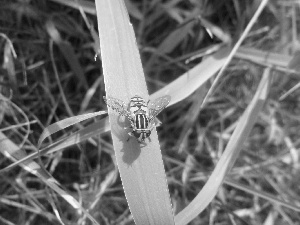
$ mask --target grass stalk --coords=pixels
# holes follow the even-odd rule
[[[108,110],[114,149],[121,178],[127,201],[136,224],[174,224],[173,217],[161,153],[157,135],[154,129],[151,135],[151,140],[144,145],[139,144],[136,140],[132,138],[127,142],[128,135],[124,128],[129,123],[110,109]],[[133,29],[130,23],[128,15],[123,1],[117,0],[97,0],[96,5],[101,51],[102,63],[106,93],[106,95],[116,98],[128,103],[131,97],[138,95],[146,99],[149,98],[148,92]]]

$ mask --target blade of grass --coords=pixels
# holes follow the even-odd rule
[[[167,94],[171,96],[171,101],[168,106],[170,106],[184,99],[190,95],[200,87],[220,69],[225,62],[230,50],[229,48],[223,48],[211,56],[208,57],[196,66],[163,88],[151,95],[150,99],[155,99],[160,96]]]
[[[4,197],[0,197],[0,202],[2,206],[7,205],[7,206],[11,206],[16,208],[23,209],[26,211],[31,212],[35,214],[38,214],[45,217],[49,219],[49,221],[56,222],[57,222],[57,218],[52,214],[48,212],[45,209],[44,211],[36,209],[31,206],[27,204],[22,203],[8,199]],[[15,223],[7,223],[10,225],[10,224],[15,225]]]
[[[40,150],[40,153],[36,152],[32,154],[24,156],[17,157],[19,160],[4,168],[0,170],[0,174],[9,170],[21,164],[28,163],[29,163],[40,155],[44,155],[48,153],[50,154],[51,153],[64,149],[68,147],[86,140],[90,138],[110,130],[109,123],[108,119],[103,119],[100,121],[92,124],[87,127],[76,132],[67,137],[60,140]]]
[[[254,195],[267,200],[273,203],[274,204],[286,207],[293,210],[300,212],[300,207],[290,203],[284,201],[279,199],[273,195],[264,191],[253,190],[253,188],[248,187],[245,185],[239,183],[230,178],[226,178],[224,182],[225,183],[230,186],[234,187],[238,189]]]
[[[2,67],[7,71],[8,79],[9,77],[10,84],[15,91],[17,90],[17,81],[16,77],[15,66],[13,58],[13,53],[12,51],[10,42],[6,42],[4,47],[3,58],[3,63]]]
[[[84,97],[84,98],[81,103],[79,112],[82,113],[87,109],[89,102],[90,104],[91,99],[94,95],[96,91],[103,79],[103,77],[99,77],[89,89],[86,93]],[[100,45],[100,41],[98,45],[98,46]]]
[[[85,114],[77,116],[71,117],[65,119],[52,124],[45,128],[43,132],[40,136],[38,143],[38,147],[40,147],[43,140],[47,138],[49,136],[61,130],[80,122],[94,117],[100,115],[102,115],[108,113],[104,111],[100,111],[98,112]]]
[[[252,128],[255,123],[259,113],[263,106],[266,99],[270,82],[269,76],[270,70],[268,67],[265,71],[255,95],[244,113],[240,118],[236,127],[227,145],[225,150],[210,177],[200,192],[188,206],[175,216],[175,221],[176,225],[184,225],[188,223],[195,218],[198,214],[202,212],[215,196],[227,173],[231,169],[237,158],[245,140],[248,136]]]
[[[289,68],[288,67],[288,65],[292,58],[292,57],[287,55],[270,52],[260,50],[252,48],[242,47],[240,48],[239,48],[235,56],[235,57],[252,61],[259,64],[272,66],[277,67]]]
[[[111,127],[113,143],[117,162],[123,186],[128,204],[136,224],[174,224],[164,169],[160,148],[155,130],[151,133],[151,141],[141,146],[134,138],[127,141],[128,135],[124,128],[124,118],[120,117],[109,108],[109,118]],[[103,70],[105,86],[107,95],[122,100],[127,103],[132,96],[138,95],[148,100],[148,93],[141,62],[132,27],[123,1],[119,0],[96,0],[96,6],[97,12]]]
[[[240,46],[250,31],[252,27],[257,20],[259,16],[265,7],[268,2],[268,0],[262,0],[259,6],[249,23],[246,28],[237,42],[234,46],[228,57],[223,65],[221,69],[218,73],[212,85],[203,101],[202,105],[202,109],[204,107],[207,102],[209,96],[211,95],[215,88],[221,76],[229,64],[229,63],[232,59],[234,55],[237,51]]]

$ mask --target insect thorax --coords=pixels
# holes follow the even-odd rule
[[[133,98],[132,96],[129,106],[129,111],[131,112],[132,116],[136,114],[146,114],[147,117],[149,115],[148,104],[144,99],[138,96],[134,96]]]

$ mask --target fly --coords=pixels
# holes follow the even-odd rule
[[[104,97],[104,101],[106,102],[107,106],[117,112],[121,115],[127,117],[131,124],[130,128],[133,130],[127,134],[131,136],[136,138],[139,143],[144,142],[146,138],[150,138],[151,132],[155,125],[155,118],[169,103],[172,98],[168,95],[158,98],[153,101],[147,101],[141,97],[136,95],[131,98],[129,104],[126,104],[122,101],[118,99],[111,97]]]

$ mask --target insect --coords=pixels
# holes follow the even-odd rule
[[[121,115],[127,117],[131,124],[130,128],[133,130],[127,134],[131,136],[136,138],[139,143],[144,142],[146,138],[150,138],[151,132],[155,125],[155,118],[169,103],[172,98],[168,95],[158,98],[153,101],[146,102],[146,100],[136,94],[130,101],[127,105],[122,101],[118,99],[112,97],[104,98],[105,103],[106,102],[107,106],[119,113]]]

